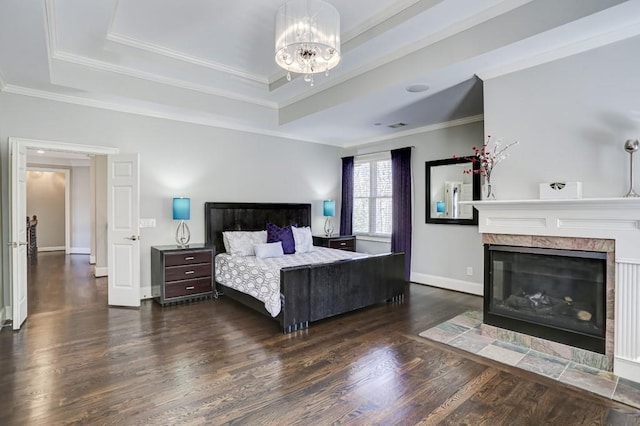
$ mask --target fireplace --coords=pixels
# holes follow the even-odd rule
[[[599,353],[605,354],[606,320],[607,252],[485,244],[485,278],[484,323]]]

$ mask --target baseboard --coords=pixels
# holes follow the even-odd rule
[[[90,248],[85,248],[71,247],[69,253],[70,254],[82,254],[86,255],[90,254]]]
[[[618,376],[635,382],[640,383],[640,363],[635,361],[617,357],[614,357],[614,374]]]
[[[91,265],[95,265],[96,263],[96,256],[94,255],[90,255],[89,262]]]
[[[6,309],[7,308],[3,307],[1,308],[0,309],[0,326],[5,323],[6,319],[7,321],[6,314]]]
[[[142,300],[149,299],[153,298],[152,289],[152,287],[150,286],[141,286],[140,291],[140,299]]]
[[[411,272],[411,281],[418,283],[461,292],[468,293],[480,296],[484,295],[484,287],[482,283],[478,283],[459,280],[444,277],[425,274],[415,273]]]
[[[94,270],[94,277],[104,277],[108,276],[108,267],[95,267]]]
[[[38,252],[42,252],[59,251],[64,251],[67,249],[63,246],[60,246],[56,247],[38,247]]]

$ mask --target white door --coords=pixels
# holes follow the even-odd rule
[[[137,154],[108,155],[108,304],[116,306],[140,307],[140,253],[139,230],[139,158]]]
[[[11,239],[10,244],[12,290],[13,329],[18,330],[27,317],[27,258],[26,193],[26,148],[15,140],[10,140],[11,160]]]

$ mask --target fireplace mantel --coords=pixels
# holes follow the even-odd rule
[[[616,259],[631,263],[640,263],[640,198],[587,198],[585,199],[559,200],[501,200],[460,202],[466,204],[472,204],[479,212],[479,233],[574,237],[616,239]]]
[[[463,202],[472,205],[479,211],[479,232],[485,234],[502,234],[609,239],[615,240],[615,325],[614,373],[620,376],[640,383],[640,198],[586,198],[566,200],[493,200]]]

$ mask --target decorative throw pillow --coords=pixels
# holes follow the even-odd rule
[[[282,228],[272,223],[267,223],[267,242],[269,243],[281,241],[284,254],[291,254],[295,253],[295,243],[290,225]]]
[[[313,251],[313,238],[311,232],[310,227],[299,227],[292,226],[292,231],[295,243],[295,253],[305,253]]]
[[[263,259],[267,258],[280,257],[284,256],[284,254],[282,246],[282,242],[278,242],[259,244],[255,244],[254,247],[255,256],[258,258]]]
[[[253,247],[256,244],[267,243],[267,231],[225,231],[223,234],[223,240],[227,253],[236,256],[251,256],[255,254]]]

